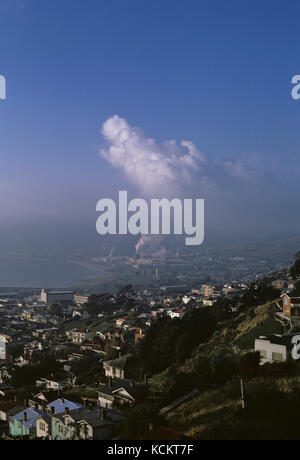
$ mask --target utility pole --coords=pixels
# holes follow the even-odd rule
[[[244,411],[245,407],[244,391],[243,379],[241,377],[240,382],[241,392],[242,408]]]

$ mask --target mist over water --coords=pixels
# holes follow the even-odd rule
[[[0,287],[13,287],[60,288],[64,288],[71,287],[83,280],[91,278],[97,274],[96,271],[82,266],[54,259],[53,260],[36,257],[11,255],[6,255],[0,254]]]

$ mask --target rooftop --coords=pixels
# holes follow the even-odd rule
[[[132,358],[131,357],[130,353],[120,357],[114,360],[108,361],[107,361],[104,363],[110,366],[116,367],[120,369],[124,369],[127,363],[128,359]]]
[[[56,414],[59,414],[64,412],[67,407],[70,411],[84,407],[83,406],[83,405],[79,403],[70,401],[66,399],[62,398],[60,399],[58,399],[52,402],[47,405],[47,408],[49,408],[53,407]]]

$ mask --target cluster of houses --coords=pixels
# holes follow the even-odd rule
[[[124,420],[124,417],[120,411],[110,408],[103,408],[96,402],[84,399],[83,404],[78,402],[68,400],[61,396],[58,398],[56,392],[40,392],[23,405],[17,401],[4,401],[0,402],[0,421],[8,423],[9,430],[6,438],[15,439],[74,440],[101,440],[110,439],[119,434]]]
[[[259,352],[261,357],[261,364],[280,362],[285,362],[292,359],[292,353],[294,346],[293,337],[300,335],[300,291],[296,289],[294,281],[290,279],[279,279],[272,282],[274,288],[281,290],[281,300],[277,304],[276,318],[281,324],[286,333],[282,334],[271,334],[255,338],[254,350]]]
[[[221,295],[232,296],[244,289],[244,285],[235,284],[219,286],[207,285],[179,294],[170,293],[162,289],[151,291],[147,289],[134,295],[133,307],[127,311],[117,308],[106,317],[106,327],[89,327],[90,321],[88,312],[85,307],[89,299],[89,294],[75,294],[69,291],[42,290],[41,294],[22,295],[14,293],[7,293],[0,303],[0,432],[13,439],[28,437],[32,439],[110,439],[118,435],[124,420],[122,413],[124,407],[143,399],[147,386],[140,376],[139,383],[134,380],[131,370],[132,356],[128,350],[135,347],[144,337],[148,328],[163,315],[173,320],[182,319],[190,309],[195,307],[212,306]],[[9,397],[15,389],[12,384],[15,369],[37,364],[47,356],[55,357],[61,370],[57,373],[36,379],[36,387],[39,393],[22,403]],[[78,400],[70,398],[70,392],[75,391],[79,394],[77,378],[73,371],[73,364],[83,359],[91,352],[95,355],[104,375],[94,388],[98,395],[96,400]],[[116,359],[107,359],[107,347],[115,351]],[[59,315],[47,307],[57,303],[60,307]],[[99,314],[99,324],[103,315]],[[62,397],[62,393],[67,393],[67,397]],[[132,300],[132,293],[127,299]]]

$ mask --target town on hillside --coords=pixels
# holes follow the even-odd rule
[[[289,267],[254,279],[248,283],[234,281],[223,284],[197,284],[183,292],[174,285],[168,289],[156,282],[152,287],[143,288],[128,284],[116,292],[90,292],[56,289],[29,290],[0,290],[0,435],[2,440],[132,440],[263,439],[292,438],[298,435],[293,413],[299,404],[300,386],[300,254],[297,254]]]

